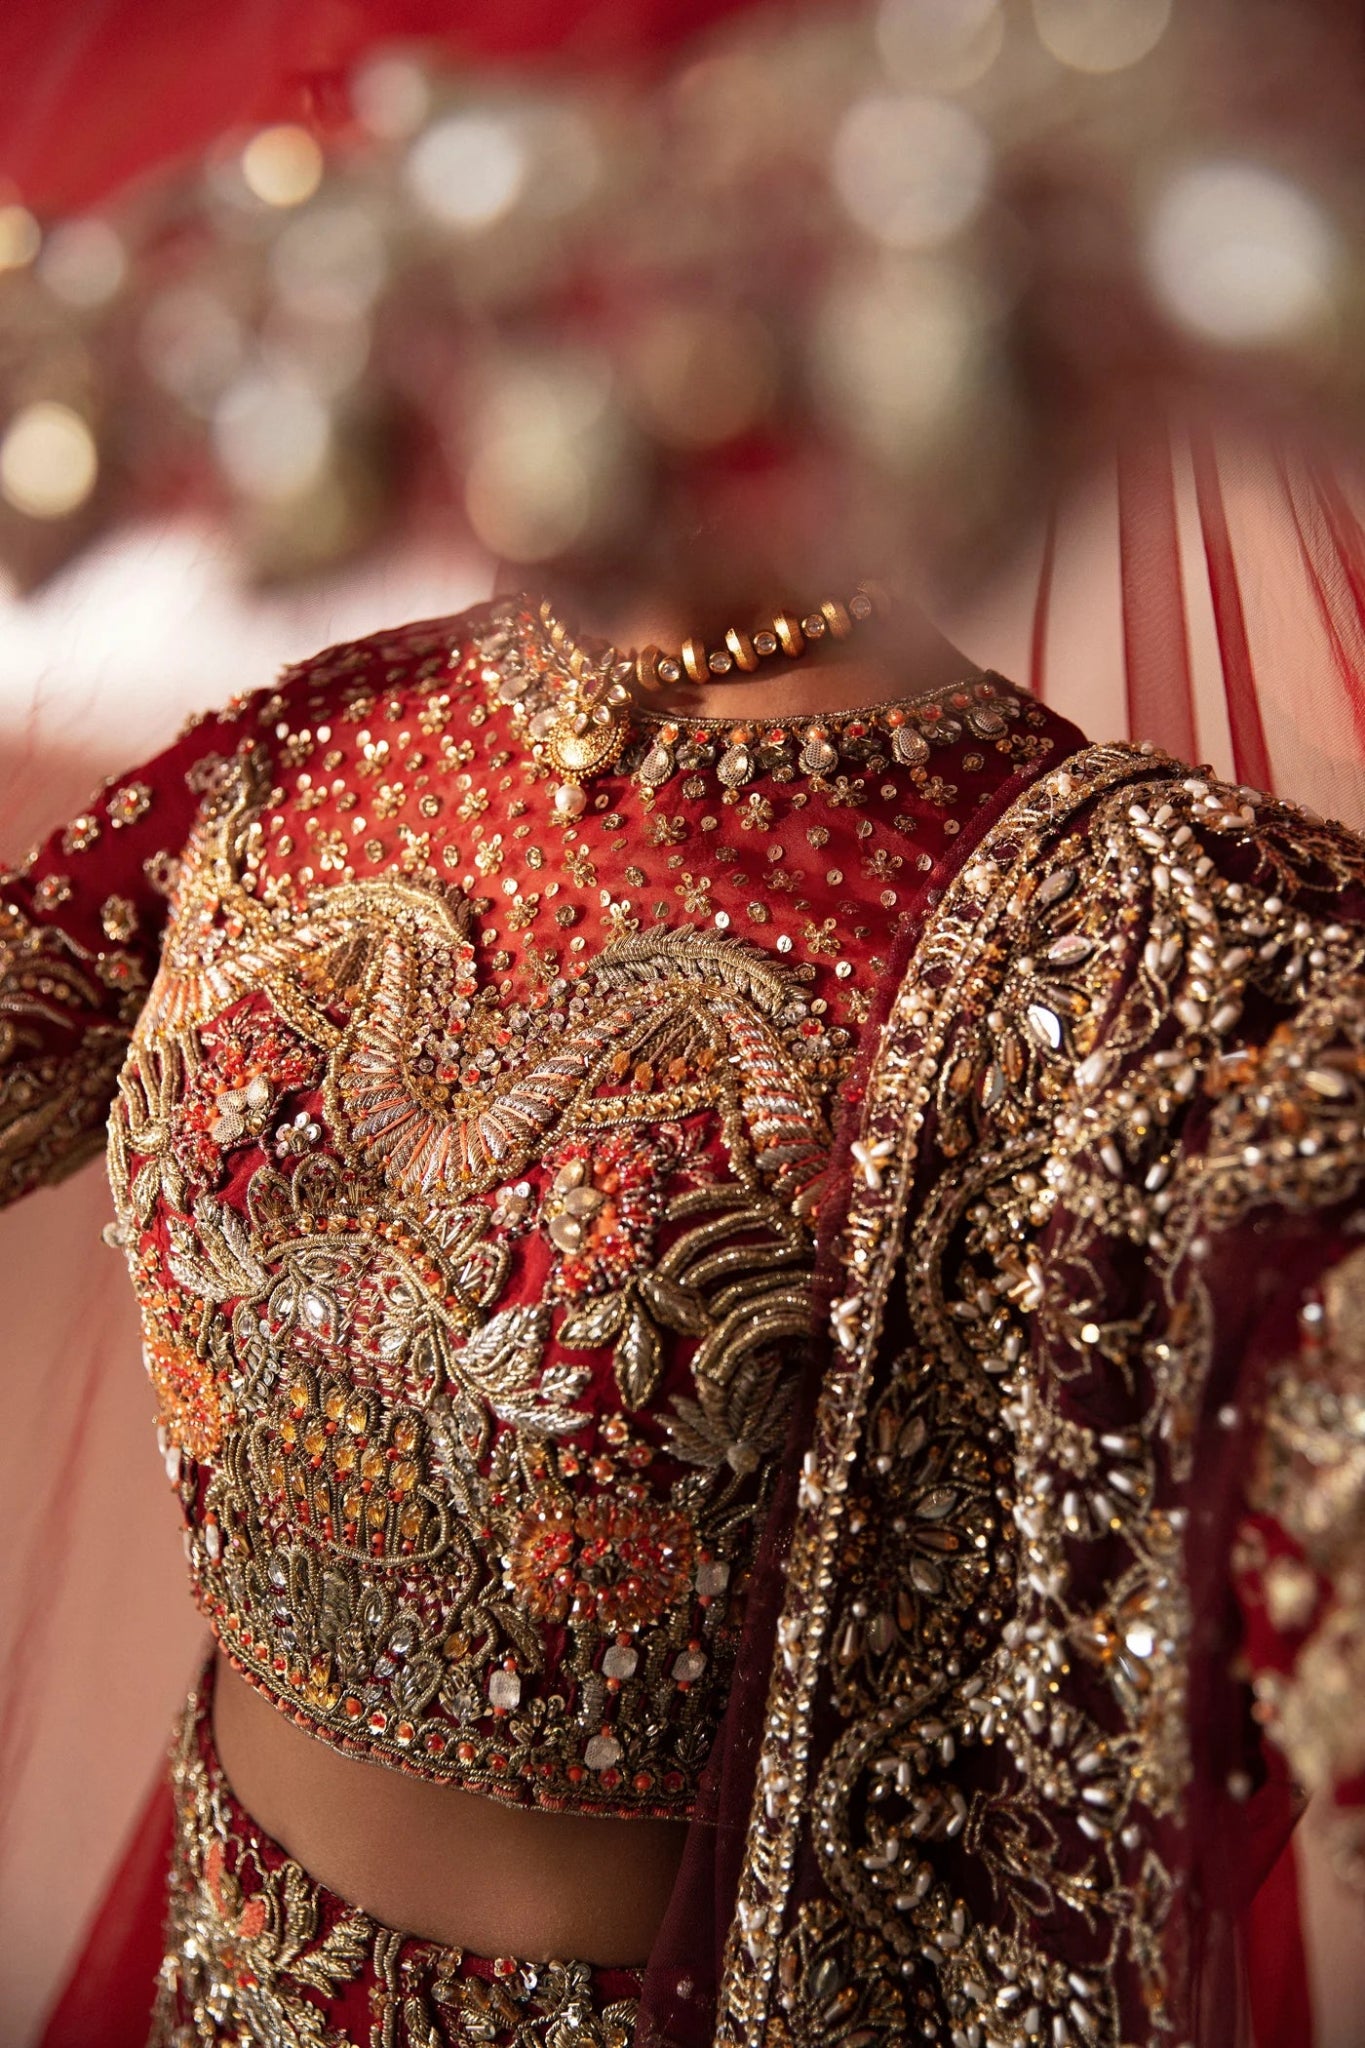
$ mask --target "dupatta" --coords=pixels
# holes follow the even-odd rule
[[[1092,747],[1043,777],[986,828],[908,948],[868,1061],[825,1267],[830,1341],[812,1376],[740,1668],[767,1678],[734,1698],[709,1843],[699,1833],[646,1992],[659,2040],[713,2039],[704,1933],[715,1927],[716,2041],[819,2044],[1238,2041],[1249,2039],[1238,1928],[1297,1811],[1285,1777],[1349,1797],[1362,1760],[1356,1429],[1361,1376],[1365,852],[1353,836],[1143,749]]]

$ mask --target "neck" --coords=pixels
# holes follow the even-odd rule
[[[793,717],[846,710],[931,692],[981,672],[980,667],[943,635],[917,600],[897,592],[888,616],[860,627],[852,640],[812,642],[797,660],[775,657],[751,675],[698,685],[684,680],[647,698],[649,708],[710,719]],[[746,629],[783,606],[783,600],[737,608],[721,616],[708,607],[690,618],[674,603],[643,601],[612,616],[596,613],[575,592],[558,590],[552,582],[545,593],[574,633],[606,642],[626,653],[653,644],[673,653],[691,633],[712,647],[722,646],[728,624]]]

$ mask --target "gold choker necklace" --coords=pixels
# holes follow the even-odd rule
[[[830,599],[803,617],[782,610],[750,634],[733,627],[726,630],[723,646],[709,651],[698,637],[687,637],[675,655],[651,644],[631,654],[609,646],[593,654],[575,641],[547,602],[538,608],[541,628],[567,669],[571,685],[543,740],[545,758],[561,779],[553,802],[562,815],[577,816],[587,807],[582,782],[614,766],[625,744],[635,692],[652,693],[687,680],[695,684],[745,680],[776,655],[797,660],[826,638],[845,641],[860,624],[886,614],[888,602],[878,587],[863,582],[846,603]]]

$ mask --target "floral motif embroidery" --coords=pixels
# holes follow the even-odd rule
[[[71,899],[73,893],[71,880],[68,876],[57,873],[46,875],[34,888],[34,901],[39,910],[50,913]]]
[[[321,1073],[315,1054],[270,1020],[249,1014],[224,1019],[201,1034],[199,1059],[194,1064],[176,1114],[173,1148],[188,1182],[205,1188],[217,1185],[232,1150],[259,1141],[274,1120],[281,1095],[316,1085]]]
[[[125,785],[113,792],[108,801],[107,810],[111,825],[116,828],[132,825],[144,816],[151,805],[153,794],[149,786],[142,782],[134,782]]]
[[[508,1586],[521,1595],[527,1611],[541,1620],[599,1621],[604,1628],[634,1630],[658,1620],[686,1596],[692,1582],[697,1532],[686,1516],[643,1500],[636,1502],[597,1497],[572,1510],[568,1504],[532,1505],[522,1518],[507,1568]]]
[[[99,819],[91,813],[83,813],[68,824],[62,833],[61,842],[63,851],[68,854],[85,852],[98,840],[101,828]]]
[[[729,1606],[743,1580],[809,1308],[810,1226],[827,1148],[815,1032],[799,984],[735,943],[685,929],[624,939],[548,1000],[520,1043],[477,983],[465,909],[449,895],[386,878],[268,907],[245,892],[240,869],[260,794],[247,757],[216,784],[180,870],[171,934],[110,1122],[110,1164],[201,1594],[232,1657],[336,1740],[502,1793],[663,1812],[685,1809],[708,1744],[736,1637]]]
[[[125,943],[134,937],[138,927],[138,920],[135,906],[126,896],[110,895],[102,904],[100,914],[101,924],[106,936],[116,943]]]

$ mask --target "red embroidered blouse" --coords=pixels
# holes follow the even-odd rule
[[[93,1149],[110,1102],[109,1167],[198,1599],[237,1668],[316,1734],[366,1756],[525,1804],[672,1816],[688,1814],[727,1689],[752,1553],[809,1316],[814,1221],[842,1084],[897,924],[922,914],[956,838],[982,811],[1080,744],[1073,729],[997,677],[875,712],[735,730],[638,713],[630,746],[576,821],[555,813],[535,722],[565,683],[529,605],[511,602],[332,649],[191,729],[147,769],[115,785],[4,880],[0,909],[0,1197],[60,1174]]]

